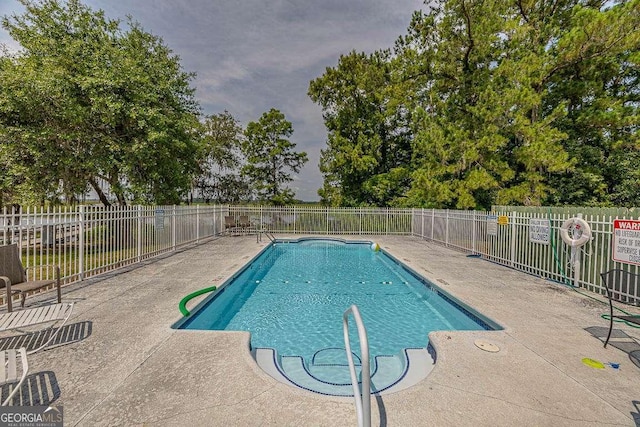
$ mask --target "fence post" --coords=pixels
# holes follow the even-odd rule
[[[329,232],[329,208],[328,206],[324,209],[326,209],[326,233],[328,236]]]
[[[142,216],[142,206],[138,204],[137,209],[138,214],[137,217],[137,261],[141,263],[142,249],[142,229],[143,225]]]
[[[81,281],[84,280],[84,257],[85,249],[84,251],[85,241],[85,219],[84,215],[85,211],[85,206],[81,205],[79,208],[79,243],[78,252],[79,250],[78,264],[79,276]]]
[[[199,243],[200,229],[199,207],[199,205],[196,205],[196,243]]]
[[[571,259],[573,264],[574,282],[574,287],[580,287],[581,273],[581,248],[572,246],[571,249]],[[574,226],[572,238],[574,239],[578,239],[577,232]],[[583,215],[581,212],[576,215],[577,218],[582,219]]]
[[[10,239],[8,237],[9,230],[8,226],[7,209],[5,205],[3,208],[3,236],[4,242],[3,240],[3,245],[7,245],[11,243]]]
[[[477,253],[476,248],[476,213],[477,213],[474,209],[472,219],[472,254],[476,254]]]
[[[514,210],[511,214],[511,233],[510,256],[510,263],[512,267],[515,267],[516,249],[516,241],[517,243],[516,234],[516,213]]]
[[[297,223],[296,225],[297,219],[297,210],[295,204],[293,207],[293,234],[298,234],[296,233],[297,227]]]
[[[172,212],[172,250],[175,251],[176,249],[176,205],[173,205]]]
[[[12,207],[12,224],[14,228],[14,232],[17,232],[18,238],[18,242],[17,240],[18,246],[21,250],[22,248],[22,239],[23,239],[21,226],[19,228],[21,218],[20,213],[16,216],[16,206]]]
[[[435,208],[432,208],[432,212],[431,231],[431,241],[435,240],[434,239],[434,234],[435,216]]]
[[[415,213],[415,208],[412,208],[411,211],[411,228],[410,235],[413,236],[415,235],[414,229]]]
[[[389,233],[389,227],[390,219],[389,212],[389,208],[386,208],[386,220],[385,231],[385,235],[388,235]]]
[[[449,209],[447,209],[446,212],[445,231],[445,245],[448,246],[449,244]]]

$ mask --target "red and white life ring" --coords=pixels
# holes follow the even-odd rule
[[[560,228],[560,234],[563,241],[572,247],[578,247],[582,246],[591,240],[592,236],[591,228],[587,222],[580,218],[574,217],[575,218],[570,218],[565,221]],[[580,236],[575,239],[569,234],[569,230],[572,228],[581,232]]]

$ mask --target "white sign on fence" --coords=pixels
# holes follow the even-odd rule
[[[161,230],[165,229],[164,228],[164,222],[165,214],[164,209],[156,209],[155,212],[155,225],[156,229]]]
[[[632,264],[640,265],[640,220],[624,220],[616,219],[614,222],[614,228],[612,250],[612,257],[614,261]]]
[[[487,235],[497,236],[497,232],[498,228],[497,226],[498,222],[497,223],[498,219],[497,215],[492,214],[488,214],[487,217],[486,221],[487,225]]]
[[[550,240],[550,232],[551,228],[549,219],[534,218],[530,218],[529,225],[529,240],[534,243],[549,244]]]

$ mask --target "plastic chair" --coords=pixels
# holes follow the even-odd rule
[[[13,388],[13,389],[7,398],[3,401],[2,406],[7,406],[13,397],[20,389],[28,373],[28,366],[27,353],[25,347],[20,347],[22,348],[5,350],[0,352],[0,385],[18,382]],[[20,360],[22,369],[18,369],[19,361]]]

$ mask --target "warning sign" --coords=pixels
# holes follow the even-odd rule
[[[498,217],[498,224],[503,225],[508,225],[509,223],[509,217],[505,215],[502,215]]]
[[[155,212],[155,227],[159,230],[163,230],[164,228],[164,223],[165,213],[164,209],[156,209]]]
[[[488,214],[487,217],[486,221],[487,225],[487,235],[496,236],[497,236],[497,219],[497,215],[492,214]]]
[[[550,221],[547,219],[531,218],[529,224],[529,234],[530,242],[545,244],[549,244],[550,238]]]
[[[640,265],[640,220],[614,220],[614,228],[612,248],[612,257],[614,261],[632,264]]]

